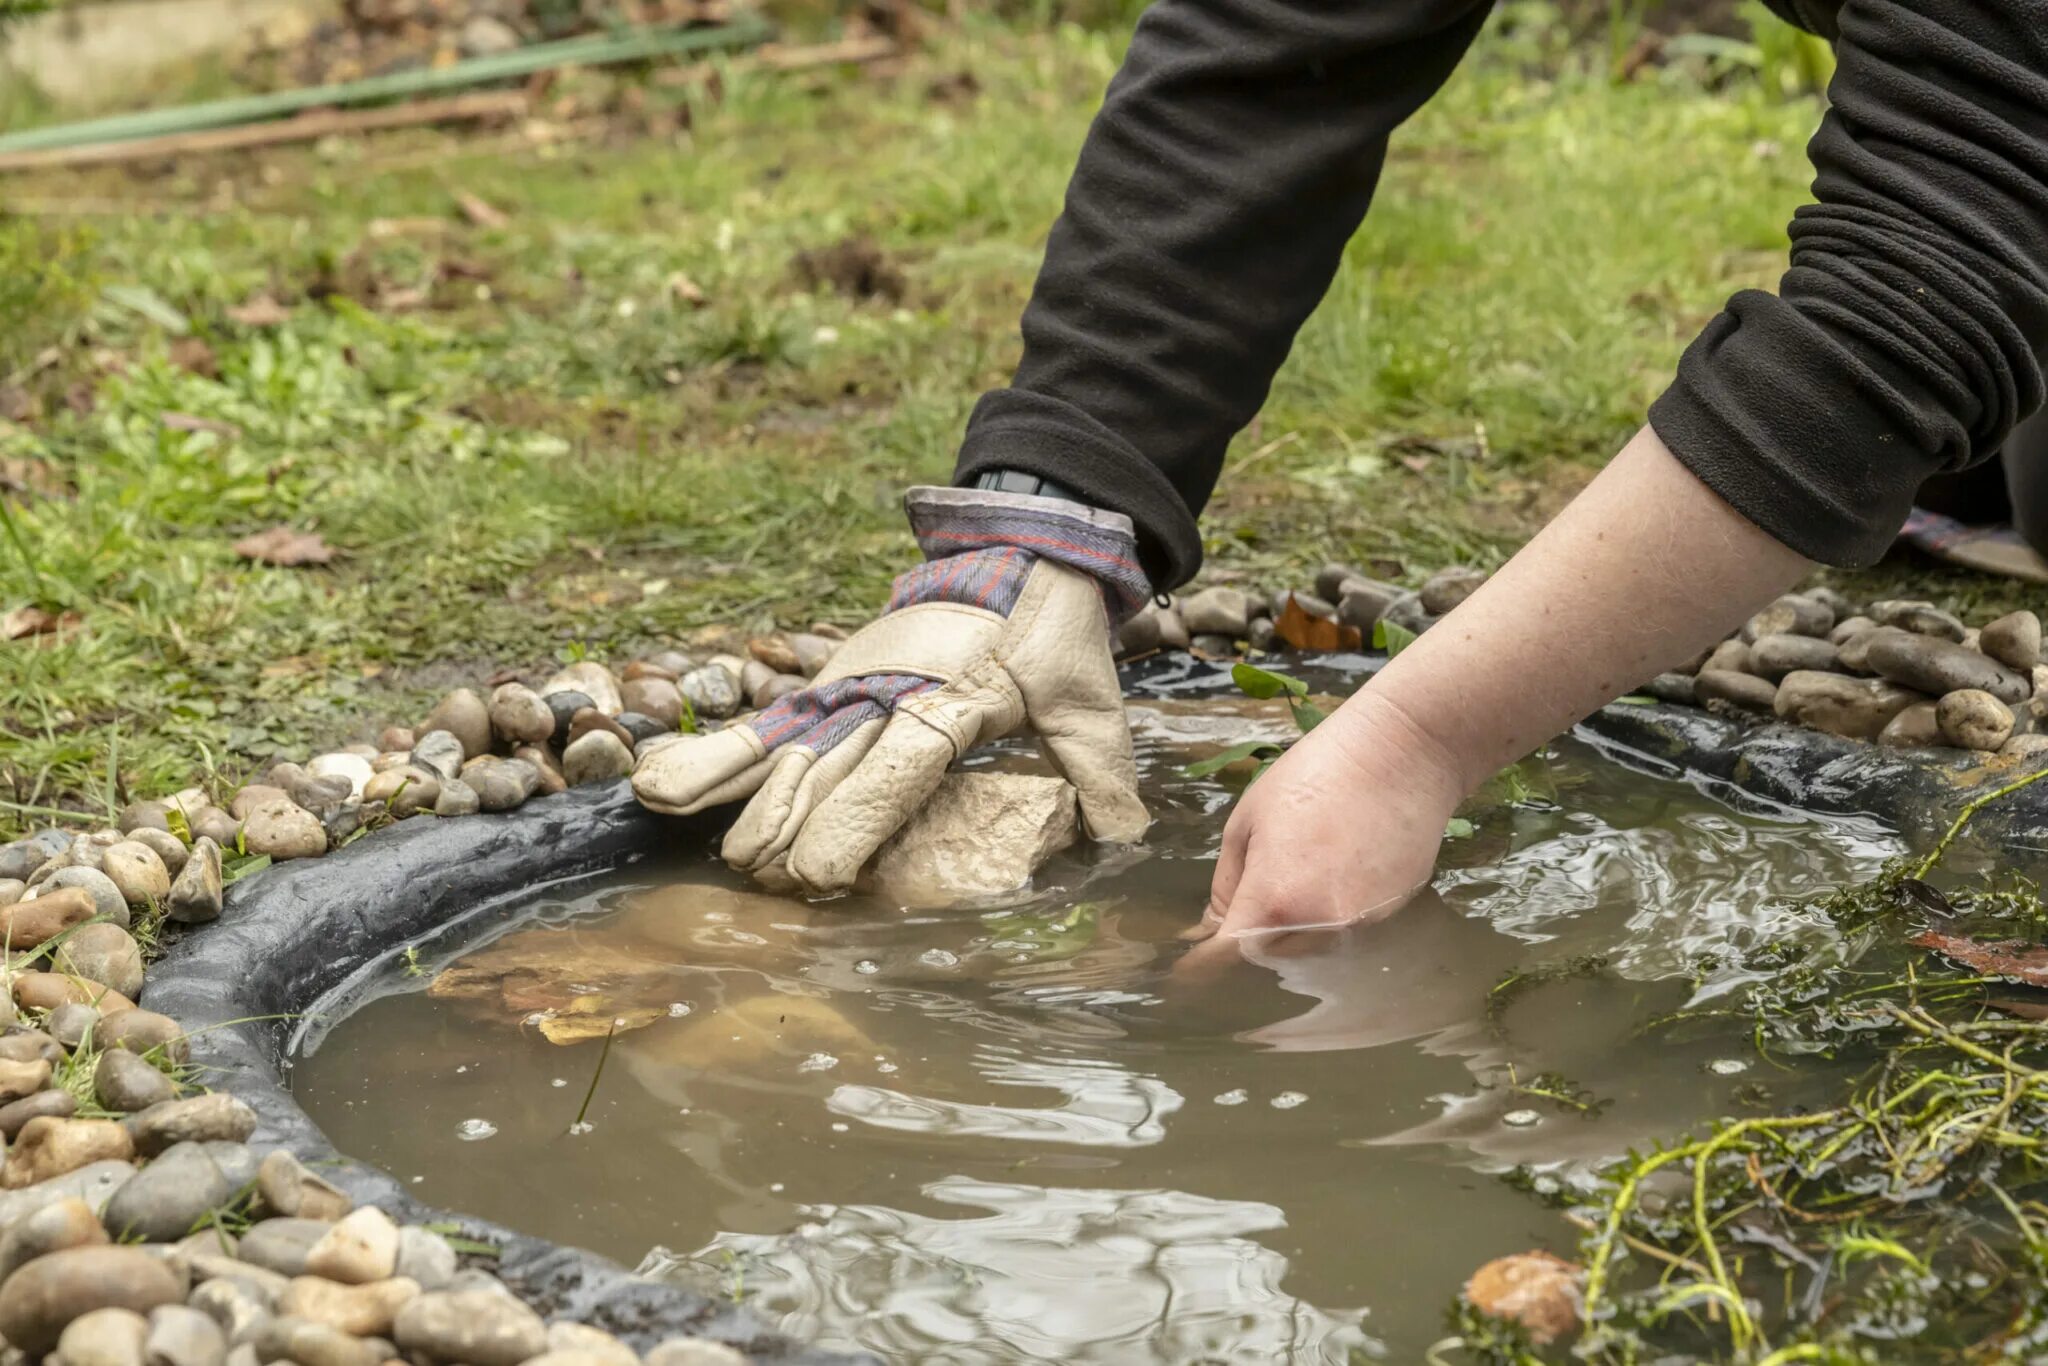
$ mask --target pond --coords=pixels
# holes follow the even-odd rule
[[[1226,810],[1245,775],[1187,779],[1183,764],[1280,723],[1264,708],[1166,700],[1133,705],[1156,827],[1144,858],[1061,855],[1017,904],[909,913],[869,895],[813,905],[751,891],[704,850],[678,851],[606,880],[555,890],[475,927],[464,954],[402,956],[303,1034],[292,1078],[297,1098],[342,1150],[392,1172],[418,1195],[739,1299],[795,1337],[890,1358],[972,1363],[1420,1360],[1464,1279],[1486,1259],[1536,1247],[1571,1254],[1577,1231],[1505,1171],[1566,1183],[1596,1162],[1746,1104],[1784,1108],[1838,1080],[1823,1063],[1792,1073],[1759,1066],[1740,1020],[1671,1037],[1644,1028],[1671,1010],[1740,992],[1746,951],[1835,933],[1797,898],[1872,875],[1901,845],[1877,824],[1733,803],[1562,740],[1471,813],[1475,833],[1449,843],[1433,889],[1391,922],[1335,937],[1316,952],[1193,982],[1176,973],[1181,933],[1199,917]]]

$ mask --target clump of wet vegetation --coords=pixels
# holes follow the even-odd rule
[[[1758,979],[1740,998],[1678,1011],[1647,1026],[1656,1037],[1746,1040],[1761,1077],[1738,1093],[1748,1110],[1570,1180],[1524,1170],[1514,1178],[1583,1230],[1577,1296],[1578,1328],[1553,1342],[1461,1303],[1453,1313],[1458,1335],[1437,1346],[1436,1359],[1524,1364],[1568,1359],[1620,1364],[1679,1359],[1756,1363],[1982,1362],[2037,1359],[2048,1340],[2048,1048],[2048,908],[2036,883],[2010,870],[1943,879],[1942,858],[1978,812],[2048,774],[2034,773],[1969,802],[1930,853],[1895,860],[1869,882],[1816,897],[1803,908],[1833,932],[1799,944],[1770,943],[1735,965]],[[1827,1092],[1814,1089],[1814,1076],[1837,1078]],[[1598,961],[1559,970],[1599,973]]]

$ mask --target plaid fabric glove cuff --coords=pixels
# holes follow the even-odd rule
[[[1128,517],[1062,499],[978,489],[922,486],[909,489],[904,503],[912,530],[929,563],[898,577],[891,610],[920,602],[951,601],[984,607],[1007,616],[1035,559],[1049,559],[1091,576],[1101,587],[1106,613],[1114,624],[1138,612],[1152,596],[1151,584],[1139,564],[1134,526]]]

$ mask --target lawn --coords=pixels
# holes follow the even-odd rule
[[[555,88],[538,127],[470,133],[416,132],[139,168],[13,176],[0,189],[0,471],[9,518],[0,542],[0,608],[77,613],[76,627],[0,648],[0,835],[219,773],[228,777],[420,714],[438,688],[587,653],[610,657],[712,627],[862,620],[912,553],[896,504],[905,484],[943,480],[971,400],[1006,377],[1018,351],[1015,326],[1070,164],[1123,42],[1115,30],[970,21],[897,66],[776,73],[722,61],[691,79],[583,74]],[[1732,288],[1773,282],[1809,172],[1803,153],[1819,104],[1669,66],[1624,83],[1559,51],[1552,29],[1510,9],[1447,90],[1400,138],[1377,205],[1205,515],[1209,577],[1278,582],[1332,556],[1395,562],[1412,578],[1454,558],[1492,564],[1509,552],[1633,429],[1684,345]],[[337,554],[326,566],[272,567],[238,559],[233,542],[279,523],[318,534]],[[868,239],[880,270],[805,272],[794,257]],[[262,298],[281,304],[284,321],[247,321]],[[465,216],[463,194],[501,211]]]

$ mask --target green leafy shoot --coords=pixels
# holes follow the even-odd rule
[[[1390,621],[1382,619],[1374,623],[1371,643],[1373,648],[1384,651],[1390,658],[1398,655],[1418,638],[1417,633]]]
[[[1261,773],[1285,752],[1284,747],[1271,741],[1255,740],[1234,745],[1209,758],[1188,764],[1180,771],[1189,778],[1207,777],[1233,765],[1252,759],[1260,760],[1258,772]]]
[[[1309,700],[1310,689],[1303,680],[1240,662],[1233,666],[1232,678],[1242,693],[1257,700],[1265,700],[1285,696],[1298,729],[1305,734],[1325,719],[1325,713]]]

